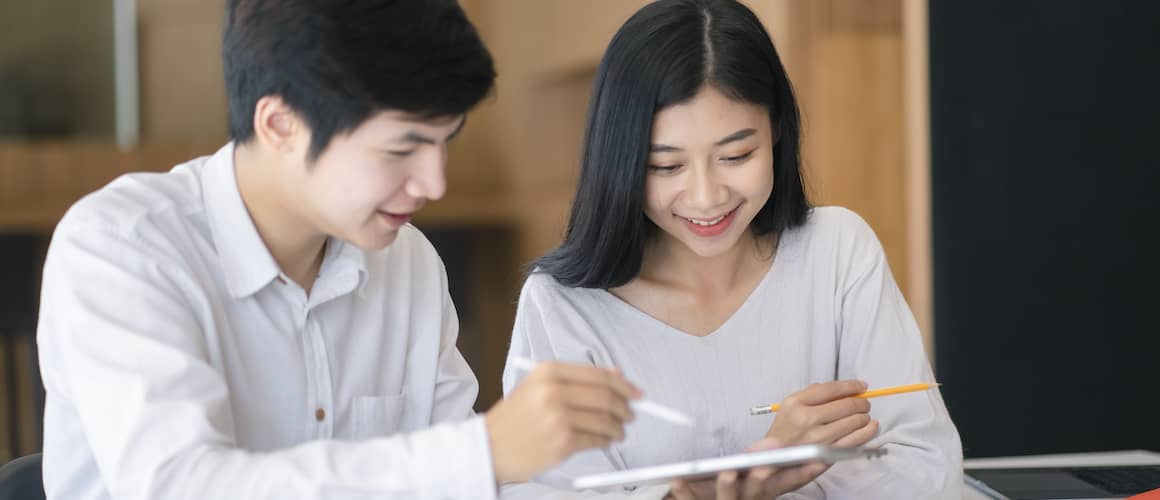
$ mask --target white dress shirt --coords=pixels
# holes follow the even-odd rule
[[[367,252],[332,238],[327,244],[320,273],[309,295],[281,272],[261,240],[241,198],[234,175],[233,146],[181,165],[166,173],[127,174],[75,204],[56,227],[44,270],[38,337],[46,401],[43,480],[49,499],[244,499],[494,498],[496,492],[486,428],[471,410],[479,386],[456,346],[458,325],[441,260],[417,228],[404,226],[394,244],[379,252]]]
[[[737,453],[764,436],[775,416],[749,416],[750,407],[777,402],[815,382],[857,378],[875,388],[934,381],[916,324],[889,270],[881,245],[868,225],[853,212],[835,207],[814,209],[805,225],[782,234],[772,266],[739,309],[716,330],[703,338],[686,334],[640,311],[605,290],[566,288],[546,274],[532,274],[522,290],[510,354],[539,361],[558,360],[618,368],[652,400],[685,412],[699,423],[689,430],[639,413],[626,430],[626,440],[605,451],[583,452],[537,479],[538,483],[504,485],[504,498],[577,498],[590,496],[660,498],[667,491],[664,487],[572,493],[564,490],[574,476]],[[961,499],[962,472],[960,439],[937,390],[872,399],[871,416],[880,422],[880,433],[867,445],[885,447],[889,454],[882,459],[839,462],[808,486],[782,498],[841,499]],[[509,392],[524,374],[509,363],[504,376],[504,391]],[[712,436],[715,429],[725,430],[721,442]]]

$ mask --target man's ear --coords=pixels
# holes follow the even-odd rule
[[[255,107],[253,127],[255,138],[272,151],[284,154],[303,153],[295,150],[302,147],[299,142],[297,135],[302,132],[304,127],[299,115],[279,96],[270,95],[260,98]]]

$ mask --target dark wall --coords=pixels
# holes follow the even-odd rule
[[[34,333],[37,318],[40,274],[47,239],[41,235],[0,233],[0,413],[0,460],[39,451],[44,394],[37,365]]]
[[[1160,449],[1160,242],[1160,114],[1160,2],[1080,0],[1016,2],[993,0],[932,0],[930,6],[932,129],[932,195],[935,286],[936,362],[946,401],[960,431],[967,457],[1125,449]]]
[[[39,293],[39,285],[45,239],[41,235],[0,233],[0,336],[24,335],[31,334],[35,328]]]

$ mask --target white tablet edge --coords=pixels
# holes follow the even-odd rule
[[[790,466],[815,461],[831,463],[841,460],[866,457],[871,458],[886,454],[885,448],[831,448],[820,445],[801,445],[791,447],[683,462],[649,467],[580,476],[572,480],[572,487],[577,490],[630,485],[639,486],[661,483],[680,478],[702,477],[730,470],[743,470],[766,465]]]

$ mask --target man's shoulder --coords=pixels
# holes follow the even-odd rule
[[[392,261],[404,260],[406,264],[416,266],[426,266],[437,265],[442,266],[442,260],[436,248],[422,231],[409,223],[399,228],[397,236],[394,242],[383,250],[376,252],[377,258]]]
[[[122,175],[96,191],[85,196],[72,205],[57,225],[57,231],[70,231],[85,228],[127,236],[135,236],[143,232],[174,229],[166,226],[183,224],[191,215],[200,214],[204,208],[200,173],[208,157],[201,157],[179,165],[167,172],[136,172]]]
[[[445,289],[447,285],[445,266],[436,248],[426,236],[416,227],[408,224],[399,228],[395,241],[381,250],[359,250],[365,254],[367,270],[371,281],[387,288],[402,286],[415,290],[426,289]]]

